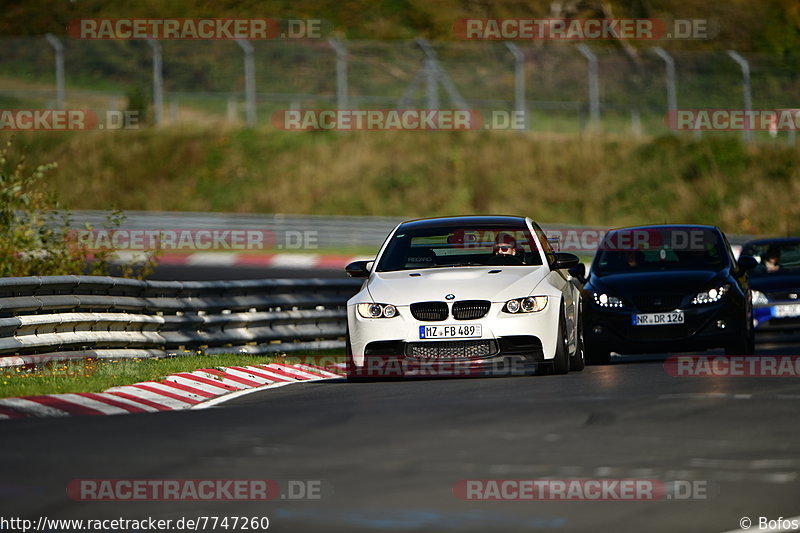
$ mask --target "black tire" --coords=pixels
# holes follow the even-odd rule
[[[550,369],[551,374],[561,375],[569,373],[570,367],[570,359],[567,338],[565,330],[565,321],[562,314],[559,320],[558,335],[559,341],[556,348],[555,356]]]
[[[583,330],[582,317],[579,315],[576,331],[577,339],[575,352],[570,359],[570,371],[582,371],[585,367],[586,363],[585,358],[585,352],[583,338]]]
[[[586,345],[585,350],[585,356],[587,364],[592,365],[606,365],[610,364],[610,351],[609,349],[597,346]]]

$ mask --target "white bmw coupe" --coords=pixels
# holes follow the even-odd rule
[[[458,376],[463,375],[538,373],[544,371],[559,374],[584,368],[579,286],[568,271],[579,266],[579,258],[572,254],[554,252],[541,228],[529,218],[509,216],[465,216],[414,220],[401,223],[390,233],[374,261],[358,261],[346,266],[349,276],[366,278],[361,290],[347,303],[347,371],[350,379],[416,375]]]

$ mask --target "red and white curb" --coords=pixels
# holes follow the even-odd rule
[[[111,415],[211,407],[247,393],[296,383],[343,377],[338,369],[334,372],[315,365],[272,363],[272,364],[211,368],[173,374],[166,377],[161,381],[147,381],[130,385],[114,387],[100,393],[73,393],[7,398],[0,399],[0,419],[79,416],[84,415]]]
[[[343,255],[330,255],[295,253],[275,253],[271,254],[226,252],[199,252],[195,253],[166,253],[159,256],[157,260],[160,265],[216,266],[264,267],[296,269],[341,269],[351,262],[359,260],[371,260],[375,257],[370,257]],[[141,254],[136,252],[121,251],[117,252],[120,262],[129,262],[142,258]]]

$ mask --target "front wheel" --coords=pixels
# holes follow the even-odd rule
[[[570,369],[570,360],[567,340],[565,328],[565,321],[562,314],[559,321],[558,334],[558,341],[555,356],[552,364],[551,371],[552,374],[567,374]]]

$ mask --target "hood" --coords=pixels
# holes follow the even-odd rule
[[[750,286],[753,290],[757,290],[763,292],[769,292],[786,290],[787,291],[794,289],[800,291],[800,274],[778,274],[770,274],[759,276],[750,276]]]
[[[481,299],[499,302],[518,297],[528,296],[549,272],[544,266],[528,267],[498,267],[462,267],[423,269],[392,272],[376,272],[371,278],[367,286],[370,295],[375,302],[405,305],[421,301],[445,301],[445,294],[455,294],[455,300]]]
[[[601,276],[591,276],[587,289],[619,296],[623,296],[636,293],[666,293],[683,294],[694,293],[711,288],[718,283],[721,284],[726,283],[723,271],[701,270],[681,270],[663,271],[612,274]]]

